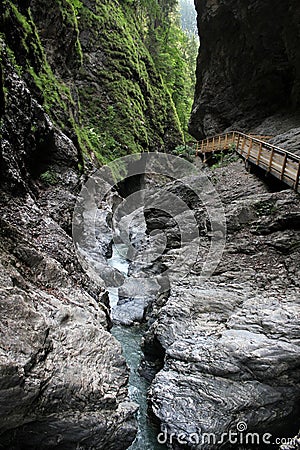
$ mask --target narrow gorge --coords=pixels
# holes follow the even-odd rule
[[[300,450],[300,365],[300,212],[299,189],[300,165],[300,7],[295,0],[259,2],[252,0],[65,0],[4,0],[0,6],[0,211],[0,449],[7,450],[154,450],[173,449]],[[238,139],[222,149],[219,134],[229,131],[246,133],[251,143],[240,156]],[[265,170],[257,166],[264,146],[271,153]],[[284,156],[278,177],[272,172],[272,163],[279,164],[276,149]],[[216,136],[208,154],[202,152],[212,136]],[[256,143],[258,152],[254,159],[248,158]],[[297,178],[287,186],[288,173]],[[295,159],[295,175],[288,160]]]

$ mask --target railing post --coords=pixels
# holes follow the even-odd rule
[[[287,154],[285,154],[283,164],[281,173],[280,178],[280,180],[283,180],[284,176],[284,174],[287,162]]]
[[[299,161],[298,168],[295,181],[294,187],[295,191],[299,191],[298,190],[300,175],[300,163]]]
[[[199,143],[197,140],[196,145],[196,152],[195,157],[198,157]]]
[[[240,134],[238,134],[238,138],[237,142],[236,151],[238,152],[240,141]]]
[[[274,149],[272,146],[272,148],[269,161],[268,170],[267,172],[270,172],[272,165],[274,153]]]
[[[225,139],[224,149],[227,149],[228,138],[228,134],[226,132]]]
[[[246,135],[245,137],[244,135],[243,140],[241,151],[241,155],[243,155],[244,150],[246,142]]]
[[[258,165],[258,163],[259,163],[262,151],[262,143],[260,143],[260,145],[257,158],[256,164]]]
[[[212,144],[212,150],[214,153],[215,145],[215,137],[213,137]]]
[[[247,154],[246,160],[248,160],[250,156],[252,148],[253,143],[253,139],[251,138],[250,137],[250,142]]]

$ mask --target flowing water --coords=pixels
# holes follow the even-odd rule
[[[131,445],[130,450],[162,450],[168,447],[158,444],[157,437],[160,430],[147,415],[147,392],[149,384],[143,377],[139,375],[138,370],[143,354],[141,348],[141,343],[143,332],[143,326],[128,327],[114,325],[111,331],[114,336],[121,344],[123,348],[123,352],[130,370],[129,387],[129,393],[130,399],[139,405],[138,419],[138,431],[137,436],[133,444]],[[122,248],[117,248],[114,244],[112,257],[108,261],[109,264],[127,276],[128,268],[128,263],[122,255]],[[117,288],[109,288],[110,303],[112,308],[117,308],[118,296]]]

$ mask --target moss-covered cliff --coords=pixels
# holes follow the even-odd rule
[[[247,131],[262,120],[276,112],[284,110],[300,110],[300,33],[300,5],[296,0],[289,0],[285,2],[269,0],[261,2],[245,0],[194,0],[198,13],[198,26],[201,44],[197,69],[197,80],[194,105],[190,125],[190,133],[198,138],[208,134],[213,134],[232,126]]]
[[[34,97],[50,116],[55,123],[71,138],[80,151],[103,163],[110,159],[132,152],[152,150],[169,150],[182,140],[182,134],[174,104],[157,68],[143,39],[143,21],[137,13],[136,6],[130,2],[124,2],[100,0],[56,0],[50,5],[43,0],[5,0],[2,5],[1,24],[2,33],[1,38],[5,45],[5,54],[17,69],[21,78],[25,80]],[[9,90],[4,81],[3,92]]]

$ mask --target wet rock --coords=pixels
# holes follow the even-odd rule
[[[118,289],[118,300],[117,305],[113,308],[112,313],[113,323],[120,324],[128,326],[143,322],[145,318],[146,313],[156,298],[160,288],[160,286],[157,281],[153,281],[146,279],[133,277],[126,279],[124,284]]]
[[[88,293],[89,282],[85,283],[85,275],[80,273],[78,268],[67,265],[68,257],[75,258],[71,240],[54,222],[50,238],[47,228],[48,242],[52,242],[51,257],[43,250],[46,236],[41,233],[33,240],[18,234],[18,216],[13,227],[1,227],[5,234],[1,246],[1,260],[5,268],[1,273],[1,362],[2,372],[0,378],[1,415],[0,448],[19,448],[19,442],[26,444],[26,448],[51,448],[60,445],[65,448],[76,448],[79,444],[84,448],[103,448],[106,444],[119,449],[121,439],[125,449],[134,438],[136,428],[134,416],[137,406],[128,402],[126,383],[128,371],[119,345],[108,332],[108,310],[101,298],[103,294],[94,288]],[[35,222],[39,217],[39,209],[31,213],[23,207],[23,215],[28,213]],[[112,433],[110,423],[120,431]],[[22,214],[22,206],[17,211]],[[6,216],[9,211],[2,211]],[[34,228],[36,234],[40,229]]]

